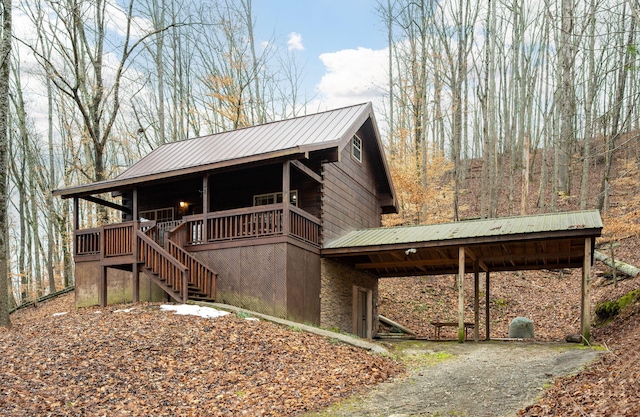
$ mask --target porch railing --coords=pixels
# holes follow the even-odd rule
[[[169,240],[181,248],[201,244],[263,237],[287,235],[319,247],[321,238],[320,229],[320,219],[294,206],[290,206],[289,215],[285,216],[283,204],[273,205],[252,207],[188,216],[184,217],[183,222],[160,224],[153,222],[143,222],[139,224],[140,230],[146,233],[163,248]],[[128,222],[95,228],[75,231],[75,256],[81,259],[99,256],[105,259],[121,256],[134,256],[136,222]],[[288,231],[285,230],[284,221],[288,217]]]
[[[261,206],[215,212],[189,216],[185,217],[184,240],[187,245],[195,245],[225,241],[283,235],[285,231],[283,220],[285,220],[283,203],[273,205]],[[301,209],[291,206],[289,213],[289,234],[310,244],[320,246],[320,220]]]
[[[94,228],[90,229],[78,230],[75,234],[75,256],[99,255],[101,252],[102,228]]]

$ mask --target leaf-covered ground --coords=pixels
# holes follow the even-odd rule
[[[11,330],[0,330],[0,416],[176,416],[257,415],[288,416],[320,408],[403,372],[403,366],[390,359],[320,337],[262,321],[251,321],[232,315],[214,319],[178,315],[161,310],[155,304],[141,304],[128,311],[115,311],[122,306],[73,310],[73,293],[55,300],[13,313]]]

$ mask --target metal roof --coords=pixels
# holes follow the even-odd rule
[[[593,251],[595,237],[600,236],[603,225],[598,211],[583,211],[578,212],[543,214],[539,215],[478,220],[432,225],[369,229],[354,231],[324,245],[321,253],[326,258],[335,258],[354,265],[356,269],[370,272],[379,277],[398,277],[415,275],[426,276],[458,273],[460,260],[459,249],[464,249],[464,261],[466,270],[471,270],[477,265],[485,271],[501,271],[576,268],[583,267],[589,248]]]
[[[124,179],[145,176],[157,173],[180,170],[186,168],[209,165],[224,161],[235,160],[258,155],[264,155],[288,149],[296,152],[304,152],[320,145],[324,147],[328,142],[337,144],[345,139],[351,137],[364,121],[360,116],[364,113],[368,116],[371,111],[371,104],[367,103],[340,109],[226,132],[192,139],[164,144],[153,151],[120,175],[115,179]],[[355,120],[360,120],[360,124],[354,127]]]
[[[503,238],[512,235],[530,234],[544,232],[557,232],[588,229],[601,229],[603,225],[598,210],[574,212],[553,213],[528,216],[497,218],[456,222],[441,224],[367,229],[353,231],[323,246],[326,249],[335,248],[377,246],[423,242],[447,241],[457,239],[485,239],[499,236]]]
[[[381,170],[385,172],[389,188],[393,189],[385,160],[371,102],[352,106],[236,130],[161,145],[114,179],[53,191],[56,196],[68,197],[115,190],[119,187],[128,186],[146,181],[167,178],[229,166],[281,157],[294,156],[318,150],[345,146],[358,129],[370,119],[379,150],[381,163]]]

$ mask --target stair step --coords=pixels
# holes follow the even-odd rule
[[[202,301],[215,302],[215,299],[213,299],[207,296],[193,296],[190,294],[188,298],[192,300],[198,301]]]

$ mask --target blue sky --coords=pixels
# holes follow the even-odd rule
[[[295,51],[300,60],[306,64],[305,87],[310,90],[320,87],[319,99],[323,102],[322,106],[330,108],[367,101],[380,92],[373,91],[371,85],[380,83],[372,79],[384,78],[384,67],[385,63],[381,51],[385,51],[387,44],[387,38],[382,22],[376,13],[376,0],[253,0],[253,11],[256,19],[257,35],[263,41],[274,37],[276,42],[286,43],[292,33],[299,34],[301,48]]]

